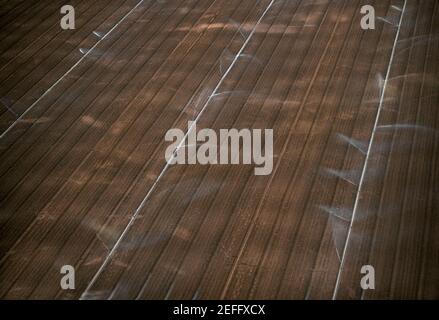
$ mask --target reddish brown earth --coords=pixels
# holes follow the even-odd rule
[[[69,1],[76,8],[76,30],[61,30],[59,9],[66,1],[0,1],[0,298],[5,299],[332,299],[439,299],[439,114],[437,110],[439,99],[439,3],[435,0],[260,0],[162,0]],[[164,135],[171,128],[187,129],[187,121],[197,119],[197,128],[274,129],[274,167],[271,176],[254,176],[254,165],[186,165],[166,166]],[[376,30],[360,29],[360,8],[367,3],[376,7]],[[74,265],[76,272],[76,290],[60,289],[61,266]],[[363,265],[373,265],[376,275],[376,290],[363,290],[360,285]]]

